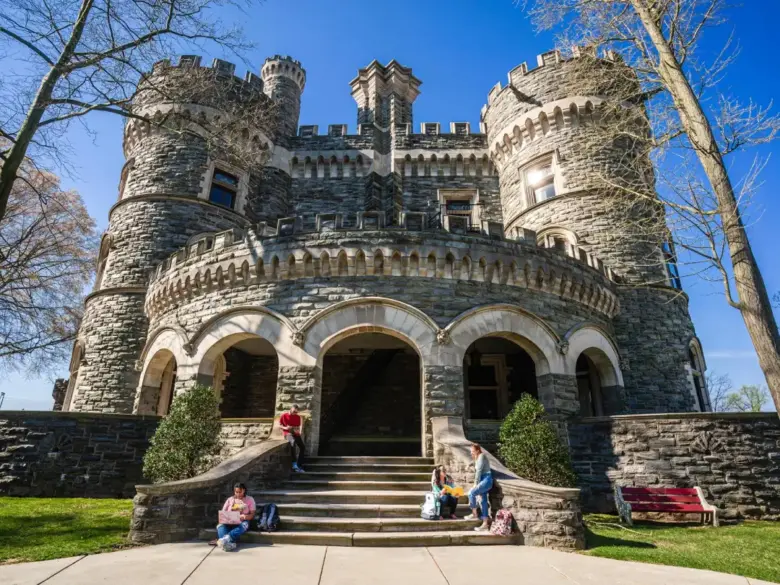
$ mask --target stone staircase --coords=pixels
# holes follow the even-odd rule
[[[275,490],[254,490],[250,480],[249,492],[260,506],[266,503],[277,503],[281,520],[279,530],[273,533],[249,532],[241,538],[245,542],[304,544],[344,546],[433,546],[489,544],[519,544],[518,536],[502,537],[473,531],[480,521],[452,520],[430,521],[420,518],[420,506],[429,487],[430,475],[434,464],[432,459],[417,457],[362,457],[345,456],[309,458],[305,467],[307,473],[295,474]],[[469,512],[462,497],[457,513],[460,519]],[[215,538],[216,530],[201,530],[201,539]]]

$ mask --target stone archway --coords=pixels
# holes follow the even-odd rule
[[[153,415],[164,416],[168,414],[173,399],[177,368],[177,363],[173,353],[167,349],[160,349],[152,355],[150,360],[142,375],[134,409],[135,413],[141,415]]]
[[[594,325],[584,325],[572,331],[567,335],[568,349],[566,357],[566,371],[575,375],[577,379],[578,397],[580,408],[578,413],[582,416],[601,416],[621,413],[623,409],[623,381],[617,349],[612,341],[604,331]]]

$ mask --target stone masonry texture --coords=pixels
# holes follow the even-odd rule
[[[723,511],[723,518],[739,518],[780,520],[780,421],[775,413],[694,413],[688,414],[617,416],[571,422],[568,426],[569,442],[574,467],[579,477],[584,510],[601,512],[614,511],[613,487],[617,485],[632,486],[701,487],[708,501]]]
[[[159,417],[77,413],[60,413],[3,411],[0,415],[0,495],[35,497],[129,498],[135,494],[135,484],[142,482],[142,458],[159,423]]]

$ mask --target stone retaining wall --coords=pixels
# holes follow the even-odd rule
[[[530,546],[541,546],[566,550],[582,549],[585,545],[583,524],[578,489],[545,486],[520,478],[505,467],[493,456],[488,453],[494,480],[494,487],[490,494],[491,513],[499,509],[509,509],[512,513],[524,544]],[[448,471],[459,484],[467,487],[473,483],[474,466],[469,453],[470,444],[465,438],[461,419],[454,417],[437,417],[432,419],[434,451],[436,464],[444,464]]]
[[[135,492],[135,484],[142,481],[142,458],[159,423],[159,417],[102,414],[51,412],[0,411],[0,495],[36,497],[52,497],[130,498]]]
[[[273,424],[273,417],[268,418],[254,419],[249,419],[223,420],[221,433],[220,437],[224,444],[221,455],[224,457],[229,457],[237,453],[243,448],[255,445],[268,438],[271,432]]]
[[[780,519],[780,420],[776,413],[691,413],[687,414],[633,415],[585,419],[568,424],[569,441],[574,467],[579,476],[584,509],[588,511],[614,511],[613,485],[637,486],[701,487],[708,501],[723,510],[723,518]]]

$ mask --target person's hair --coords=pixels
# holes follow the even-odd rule
[[[437,487],[442,487],[446,477],[442,477],[443,465],[435,466],[433,471],[434,481]]]
[[[233,489],[242,489],[245,494],[247,490],[247,488],[245,484],[241,482],[238,482],[234,484]]]
[[[482,447],[477,443],[472,443],[471,445],[471,449],[472,449],[478,453],[482,453]]]
[[[296,410],[299,410],[299,406],[296,404],[294,404],[290,407]]]

